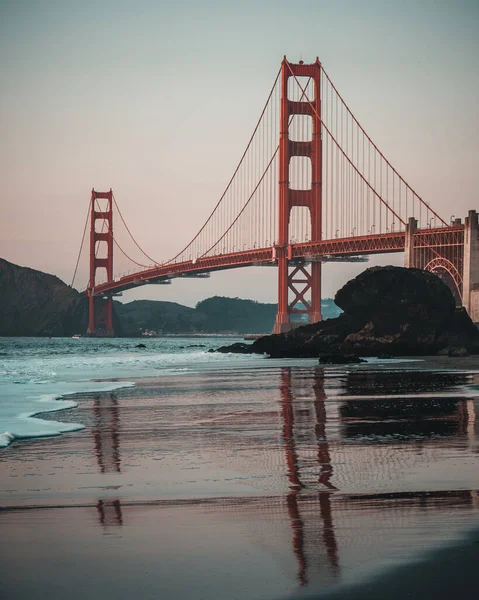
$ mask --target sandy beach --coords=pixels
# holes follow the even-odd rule
[[[436,357],[425,360],[363,367],[359,369],[323,368],[308,360],[300,367],[266,361],[254,368],[224,369],[139,379],[134,387],[76,397],[79,408],[45,417],[86,424],[84,430],[53,438],[18,441],[0,454],[2,553],[0,580],[6,597],[92,598],[280,598],[303,597],[340,598],[450,598],[453,590],[471,594],[476,586],[474,565],[479,557],[479,443],[479,357],[453,358]]]

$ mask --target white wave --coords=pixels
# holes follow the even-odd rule
[[[206,368],[221,364],[231,364],[252,358],[238,355],[208,353],[207,349],[210,345],[217,348],[222,342],[218,339],[213,340],[201,339],[205,346],[204,350],[189,350],[192,339],[170,338],[145,340],[146,349],[136,349],[137,340],[113,339],[88,339],[76,340],[73,347],[70,339],[56,339],[0,338],[0,433],[0,447],[6,447],[16,439],[51,436],[84,428],[82,424],[47,420],[36,417],[40,413],[53,412],[74,408],[78,403],[65,397],[74,393],[103,392],[134,384],[122,381],[103,381],[105,380],[165,375]],[[232,343],[231,338],[222,343]]]
[[[10,432],[7,431],[1,434],[0,435],[0,447],[6,447],[15,439],[15,435]]]
[[[65,423],[58,421],[40,419],[37,415],[51,412],[55,412],[75,408],[79,405],[76,401],[69,399],[64,399],[65,396],[81,392],[106,392],[123,387],[133,386],[134,382],[82,382],[60,383],[61,393],[43,394],[39,396],[20,393],[32,388],[23,385],[19,393],[10,395],[8,402],[3,395],[0,395],[0,431],[5,430],[0,435],[0,447],[6,447],[16,439],[21,439],[58,436],[63,433],[78,431],[84,429],[84,425],[80,423]]]

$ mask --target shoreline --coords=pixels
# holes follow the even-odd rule
[[[402,564],[391,566],[377,573],[372,573],[354,584],[333,586],[323,593],[312,593],[291,596],[289,600],[385,600],[403,600],[407,598],[449,600],[463,593],[471,593],[477,588],[478,580],[476,572],[479,559],[479,529],[476,525],[458,535],[453,541],[446,542],[441,546],[418,553]]]

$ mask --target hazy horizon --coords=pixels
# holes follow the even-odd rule
[[[242,153],[284,55],[292,61],[312,62],[318,56],[353,112],[380,149],[414,189],[448,222],[452,215],[464,218],[470,208],[478,208],[479,123],[476,106],[479,95],[479,3],[467,1],[379,2],[334,2],[299,0],[292,11],[290,2],[245,2],[185,1],[172,4],[160,1],[117,2],[21,1],[0,0],[0,75],[2,80],[0,161],[1,187],[0,256],[14,263],[52,273],[70,284],[92,188],[103,190],[112,187],[128,225],[146,251],[160,262],[172,257],[194,236],[219,198]],[[193,305],[203,298],[216,295],[245,297],[264,302],[276,302],[276,269],[253,268],[212,274],[211,279],[175,281],[171,286],[145,287],[126,293],[123,299],[151,298]],[[367,266],[331,264],[323,269],[323,297],[331,297],[344,282]],[[402,264],[403,254],[372,258],[371,264]]]

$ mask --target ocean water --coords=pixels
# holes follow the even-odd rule
[[[82,392],[103,392],[133,385],[131,381],[125,379],[178,373],[201,369],[207,369],[220,364],[243,364],[247,362],[258,361],[258,357],[208,353],[208,349],[235,342],[241,338],[216,336],[193,338],[172,337],[139,339],[79,338],[0,338],[0,447],[6,447],[15,439],[56,436],[62,433],[83,429],[83,423],[62,423],[60,413],[57,421],[43,419],[36,416],[41,413],[54,412],[76,407],[78,403],[70,396]],[[145,344],[146,348],[135,348],[140,343]]]
[[[83,429],[85,424],[78,422],[62,422],[62,411],[77,407],[74,395],[79,393],[106,392],[135,385],[133,380],[145,377],[186,375],[212,370],[292,366],[317,365],[317,359],[271,360],[264,356],[215,353],[209,353],[209,349],[242,341],[242,337],[224,336],[199,336],[195,337],[129,338],[0,338],[0,447],[7,447],[13,440],[25,438],[48,437]],[[370,358],[367,364],[380,367],[400,366],[401,360],[381,360]],[[58,420],[44,419],[36,415],[58,411]],[[421,367],[422,360],[417,360],[417,368]],[[138,348],[137,344],[144,344],[146,348]]]

